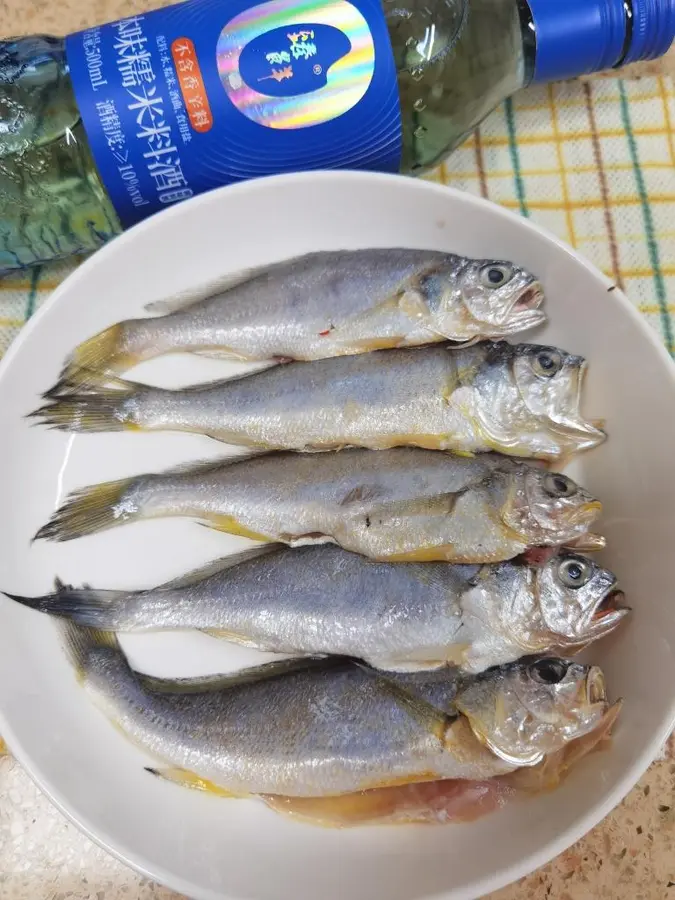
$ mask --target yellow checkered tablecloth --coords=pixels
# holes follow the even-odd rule
[[[528,89],[496,110],[467,142],[429,178],[488,198],[533,219],[581,251],[618,284],[659,333],[671,353],[675,350],[675,129],[675,95],[671,79],[664,76],[632,80],[598,79],[591,82],[572,82]],[[74,267],[72,262],[0,278],[0,355],[52,290]]]
[[[485,197],[528,216],[580,250],[620,286],[674,353],[675,318],[675,96],[671,81],[663,76],[623,82],[613,79],[568,83],[527,90],[495,111],[481,128],[430,178]],[[102,895],[169,900],[177,896],[128,870],[75,832],[33,787],[9,758],[0,762],[0,785],[3,789],[3,807],[0,811],[0,895],[14,898],[60,896],[64,891],[83,900]],[[672,820],[664,820],[662,810],[670,811],[673,778],[662,765],[655,767],[622,807],[581,843],[546,868],[498,894],[501,900],[530,897],[634,896],[633,883],[638,878],[645,898],[663,897],[672,883]],[[51,291],[73,268],[73,262],[0,279],[0,355]],[[672,737],[666,754],[675,758],[675,743]],[[642,842],[628,852],[628,840]]]
[[[616,282],[658,331],[672,354],[675,289],[675,104],[671,80],[663,77],[629,81],[607,80],[546,86],[526,91],[494,113],[484,125],[441,169],[437,176],[459,188],[475,192],[524,214],[576,247]]]
[[[661,336],[670,352],[674,353],[675,269],[675,101],[671,79],[662,77],[630,81],[610,80],[565,83],[534,88],[524,92],[498,109],[434,176],[441,181],[488,198],[533,219],[581,251],[620,286]]]

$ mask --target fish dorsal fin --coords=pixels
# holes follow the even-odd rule
[[[275,363],[262,369],[258,368],[252,371],[247,371],[203,382],[176,388],[166,389],[175,392],[184,393],[196,393],[216,388],[247,379],[252,378],[259,374],[266,371],[270,368],[276,368],[278,364]],[[293,361],[283,365],[294,365]]]
[[[377,505],[374,514],[379,513],[384,518],[395,518],[399,516],[422,517],[429,516],[448,515],[452,513],[459,498],[466,490],[461,490],[456,492],[428,496],[414,497],[407,499],[385,501]]]
[[[297,658],[282,659],[228,673],[221,673],[190,677],[176,678],[162,678],[138,673],[139,680],[147,690],[157,693],[174,694],[187,694],[206,693],[235,687],[254,682],[310,670],[317,668],[330,668],[347,663],[344,657],[331,657],[309,656]]]
[[[278,543],[274,543],[249,549],[210,561],[204,565],[161,585],[161,590],[177,590],[190,587],[214,575],[250,560],[281,550],[285,545]]]
[[[231,456],[208,460],[192,461],[181,463],[162,472],[160,477],[178,475],[205,475],[228,467],[239,463],[243,463],[261,456],[270,455],[269,451],[259,450],[252,450],[235,456]]]
[[[111,396],[119,397],[124,394],[131,396],[142,390],[165,391],[169,393],[198,393],[250,378],[279,364],[275,363],[266,367],[217,378],[212,380],[171,388],[166,388],[122,378],[118,376],[106,374],[104,382],[99,384],[95,384],[93,378],[90,384],[84,383],[71,382],[66,378],[62,379],[42,395],[43,399],[53,401],[65,396],[82,396],[93,395],[101,398]],[[84,373],[88,371],[95,375],[94,371],[83,368],[77,371]]]
[[[90,368],[82,366],[77,370],[79,375],[91,375],[90,381],[72,380],[66,374],[49,389],[42,394],[42,398],[49,401],[54,401],[65,397],[94,395],[98,397],[114,396],[118,397],[122,394],[132,395],[139,390],[147,387],[147,385],[124,379],[113,374],[105,373],[102,379],[101,374]]]
[[[165,315],[180,312],[185,312],[193,306],[219,294],[223,294],[263,273],[271,267],[263,266],[261,267],[253,267],[229,273],[197,287],[178,292],[169,297],[146,304],[144,308],[148,313]]]

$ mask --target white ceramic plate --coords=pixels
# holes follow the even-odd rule
[[[523,219],[467,195],[404,178],[346,173],[297,175],[249,183],[201,197],[142,224],[100,252],[69,279],[24,330],[5,358],[0,374],[0,588],[23,593],[47,591],[56,573],[67,580],[130,588],[158,583],[245,544],[182,520],[142,523],[67,544],[30,543],[30,538],[71,488],[220,453],[223,445],[193,436],[127,434],[70,436],[29,426],[24,417],[56,378],[66,356],[77,343],[118,320],[143,314],[144,304],[240,269],[319,249],[404,245],[513,260],[540,275],[546,288],[551,325],[535,337],[585,355],[591,362],[585,407],[590,415],[606,417],[610,442],[577,462],[572,473],[606,504],[607,563],[618,572],[635,612],[631,622],[591,654],[605,671],[612,695],[625,697],[625,710],[611,751],[586,760],[559,792],[519,804],[472,825],[328,830],[290,823],[254,801],[230,801],[190,792],[146,775],[147,760],[86,699],[63,656],[52,621],[0,598],[0,733],[41,787],[89,836],[146,874],[194,898],[252,900],[415,900],[429,897],[472,898],[499,887],[551,859],[598,822],[624,796],[651,761],[675,719],[675,604],[672,597],[675,537],[675,382],[673,367],[657,340],[625,300],[598,272],[564,246]],[[233,648],[203,636],[154,635],[123,641],[138,666],[159,673],[185,674],[236,666],[242,659]],[[177,385],[224,372],[226,363],[173,356],[144,366],[138,377]]]

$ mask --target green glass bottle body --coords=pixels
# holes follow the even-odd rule
[[[72,88],[64,44],[61,39],[39,35],[0,42],[0,273],[95,250],[123,229],[98,173]],[[443,159],[502,100],[527,82],[529,68],[527,32],[523,0],[382,0],[398,74],[402,128],[401,173],[422,174]]]

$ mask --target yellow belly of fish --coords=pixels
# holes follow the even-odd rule
[[[363,784],[359,790],[369,790],[398,787],[414,783],[433,781],[439,780],[441,776],[436,772],[429,771],[425,772],[394,777],[377,779]]]
[[[232,798],[236,799],[251,796],[246,794],[234,793],[222,787],[207,779],[203,778],[195,773],[182,768],[169,766],[164,768],[148,768],[147,771],[157,777],[175,784],[194,790],[207,793],[224,798]]]

